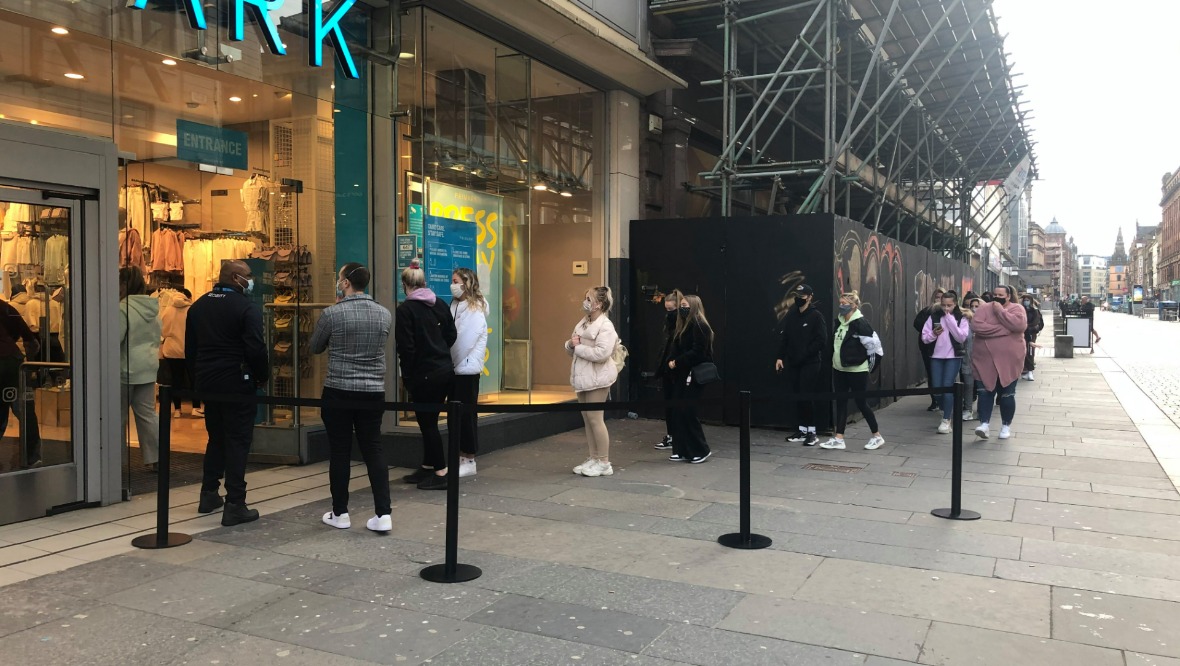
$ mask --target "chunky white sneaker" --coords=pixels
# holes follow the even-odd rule
[[[975,430],[975,434],[978,438],[983,439],[989,439],[990,433],[990,428],[988,423],[981,423]]]
[[[374,516],[367,521],[366,526],[370,531],[379,532],[388,532],[392,530],[392,522],[390,514],[379,516]]]
[[[589,477],[608,476],[613,475],[613,468],[609,462],[600,461],[594,460],[588,466],[584,467],[581,473],[584,476]]]
[[[951,424],[949,419],[942,419],[939,426],[938,425],[937,432],[940,434],[947,434],[951,432]]]
[[[832,450],[842,450],[846,448],[844,440],[845,439],[832,437],[828,439],[828,440],[819,444],[820,448]]]
[[[1009,425],[1002,425],[999,435],[999,439],[1003,440],[1011,438],[1011,433]]]
[[[474,459],[463,461],[461,461],[459,468],[459,478],[475,476],[477,472],[477,465]]]
[[[1031,371],[1027,373],[1027,380],[1032,381],[1034,381],[1034,372]]]
[[[330,511],[323,515],[322,522],[328,525],[340,529],[348,529],[351,525],[349,514],[346,513],[337,515]]]
[[[880,448],[885,442],[884,438],[878,435],[870,438],[870,440],[865,444],[864,448],[868,450],[874,450]]]
[[[961,419],[964,421],[971,421],[976,419],[974,415],[971,410],[966,410],[962,412]]]
[[[573,474],[583,474],[584,469],[596,461],[593,457],[589,458],[579,465],[573,468]]]

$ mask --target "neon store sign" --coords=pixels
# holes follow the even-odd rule
[[[348,78],[360,79],[359,73],[340,27],[341,20],[355,4],[357,0],[338,0],[333,8],[325,15],[323,2],[319,0],[304,1],[308,22],[308,65],[320,68],[323,64],[323,45],[325,40],[329,41],[334,49],[338,60]],[[268,12],[277,10],[282,7],[286,0],[229,0],[230,41],[241,41],[245,40],[245,23],[248,12],[261,29],[263,37],[271,53],[281,56],[286,55],[286,48],[279,36],[277,24],[271,21]],[[194,30],[207,30],[207,24],[201,0],[184,0],[190,25]],[[129,0],[128,6],[135,9],[145,9],[149,0]]]

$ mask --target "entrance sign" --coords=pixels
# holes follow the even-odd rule
[[[245,132],[210,126],[179,119],[176,121],[177,131],[177,159],[219,167],[244,170],[248,169],[248,136]]]
[[[338,0],[333,8],[325,14],[322,1],[305,2],[308,25],[308,65],[320,68],[323,64],[323,43],[325,39],[330,40],[340,65],[348,78],[359,79],[360,75],[340,27],[341,20],[355,4],[357,0]],[[278,33],[278,26],[270,20],[268,12],[277,10],[290,0],[228,0],[229,5],[230,41],[241,41],[245,40],[245,22],[247,11],[253,15],[254,20],[260,27],[269,50],[276,55],[286,55],[286,49]],[[201,0],[183,0],[190,26],[196,30],[206,30],[208,27]],[[128,7],[141,10],[146,8],[149,0],[128,0]]]

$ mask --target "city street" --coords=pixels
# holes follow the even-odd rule
[[[1096,356],[1108,356],[1175,424],[1180,425],[1180,353],[1180,322],[1162,322],[1155,319],[1143,319],[1125,314],[1098,312],[1096,316],[1095,328],[1103,339],[1096,349]]]

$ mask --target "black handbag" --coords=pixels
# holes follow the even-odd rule
[[[692,380],[699,385],[707,385],[719,381],[721,378],[719,371],[715,363],[711,362],[703,362],[693,367],[690,373]]]

